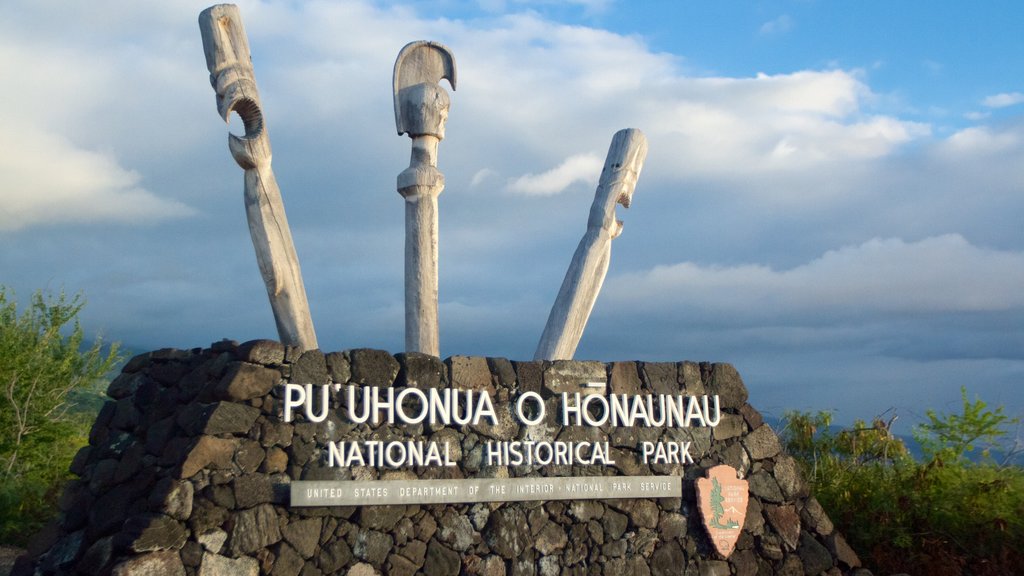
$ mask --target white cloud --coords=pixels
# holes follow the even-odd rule
[[[784,74],[758,74],[752,78],[679,78],[679,96],[700,98],[726,108],[761,114],[769,113],[782,114],[808,114],[837,119],[850,116],[860,111],[864,102],[872,97],[870,89],[858,76],[856,72],[840,70],[816,71],[807,70]]]
[[[939,145],[939,149],[947,155],[982,154],[990,154],[1008,150],[1014,150],[1019,148],[1022,142],[1022,134],[1012,130],[995,130],[986,126],[971,127],[955,132]]]
[[[0,134],[0,189],[4,190],[4,200],[0,212],[0,231],[13,231],[37,225],[61,223],[114,222],[136,223],[190,215],[194,210],[179,202],[159,197],[140,186],[141,175],[121,167],[113,156],[79,148],[60,136],[23,126],[7,126]]]
[[[646,132],[651,143],[648,165],[657,175],[683,181],[711,181],[721,183],[726,193],[742,197],[783,202],[804,208],[856,193],[862,177],[877,162],[886,160],[916,141],[927,140],[932,132],[931,125],[868,112],[874,96],[856,72],[834,70],[822,72],[809,71],[751,78],[675,78],[670,87],[639,95],[641,118],[633,122]],[[808,187],[815,190],[813,197],[806,193]]]
[[[1010,93],[1002,93],[986,97],[982,102],[983,105],[990,108],[1000,108],[1012,106],[1022,103],[1024,103],[1024,93],[1018,92],[1014,92]]]
[[[763,35],[772,35],[783,34],[792,30],[796,24],[793,18],[787,15],[782,15],[761,25],[759,33]]]
[[[598,182],[603,164],[602,160],[597,156],[592,154],[582,154],[569,157],[555,168],[539,174],[526,174],[508,182],[507,189],[512,192],[532,196],[543,196],[554,195],[562,192],[571,185],[577,182],[582,182],[593,185]]]
[[[470,187],[476,187],[478,186],[495,175],[494,171],[488,168],[483,168],[474,173],[470,182]]]
[[[957,233],[908,242],[899,238],[877,239],[829,251],[804,264],[782,270],[759,264],[724,266],[705,266],[690,262],[659,266],[645,272],[619,275],[609,281],[606,305],[624,309],[702,310],[708,313],[727,313],[750,319],[763,316],[786,317],[790,323],[800,316],[817,320],[841,317],[855,317],[867,322],[879,315],[898,313],[999,311],[1024,308],[1024,253],[991,249],[973,245]]]
[[[460,87],[451,112],[449,141],[456,142],[456,125],[461,121],[491,135],[500,133],[502,148],[513,152],[502,154],[498,145],[469,146],[459,151],[474,166],[486,165],[504,174],[522,174],[549,158],[566,158],[585,144],[592,146],[605,142],[616,130],[627,127],[641,128],[651,141],[647,178],[737,180],[776,178],[779,173],[805,174],[811,171],[850,171],[854,163],[884,158],[932,133],[929,125],[870,112],[876,100],[862,73],[855,70],[800,71],[751,77],[691,77],[680,71],[680,58],[653,52],[636,39],[587,28],[560,26],[528,15],[503,18],[493,29],[459,31],[451,46],[470,45],[476,49],[459,55]],[[761,194],[764,189],[730,187],[733,192]],[[493,154],[505,156],[505,167],[494,164]],[[768,186],[782,183],[771,179]]]
[[[443,145],[446,166],[453,167],[453,157],[473,167],[463,178],[468,182],[483,165],[501,174],[524,174],[555,158],[568,158],[583,146],[602,147],[616,130],[630,126],[644,130],[651,143],[651,175],[661,173],[673,178],[737,178],[833,169],[842,164],[887,157],[905,145],[931,135],[931,126],[871,112],[877,98],[858,70],[807,70],[750,77],[690,77],[682,71],[680,56],[651,51],[641,39],[592,28],[557,24],[533,14],[514,14],[468,26],[458,21],[438,22],[441,39],[455,51],[459,69],[459,88],[453,95],[448,137]],[[339,94],[349,97],[353,91],[325,69],[300,75],[319,79],[312,93],[329,102],[309,107],[316,111],[338,109]],[[330,54],[330,62],[351,59],[351,55],[341,52]],[[534,185],[536,176],[531,175],[511,188]],[[355,32],[345,41],[356,45],[362,41]],[[550,194],[560,186],[550,183],[542,189]],[[386,62],[373,64],[386,69]]]
[[[159,29],[168,25],[166,9],[140,14],[129,8],[122,12],[112,4],[96,5],[97,13],[79,14],[74,9],[49,15],[51,8],[39,3],[21,14],[43,11],[61,39],[31,33],[31,29],[18,27],[16,22],[0,27],[0,82],[10,88],[0,94],[0,189],[4,189],[4,203],[0,210],[0,231],[11,231],[49,224],[122,222],[135,224],[191,215],[195,211],[180,200],[157,193],[143,186],[145,165],[126,167],[125,155],[145,156],[145,150],[156,146],[165,165],[173,162],[181,148],[195,138],[191,116],[181,114],[183,98],[196,92],[179,80],[185,67],[170,53],[160,49],[165,41],[173,45],[165,33],[134,38],[112,48],[105,44],[106,37],[81,39],[77,26],[83,22],[113,34],[119,29],[110,19],[139,18],[137,26]],[[70,27],[72,38],[61,33]]]

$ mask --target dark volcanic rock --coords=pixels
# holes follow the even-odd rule
[[[668,542],[657,548],[651,558],[650,569],[652,576],[668,576],[678,574],[682,566],[685,566],[685,555],[682,549],[677,542]]]
[[[109,396],[89,434],[89,446],[79,451],[71,467],[79,479],[69,482],[59,502],[60,518],[43,531],[18,563],[14,574],[169,574],[173,576],[280,576],[462,574],[473,576],[555,576],[697,574],[740,576],[808,573],[864,576],[859,560],[809,491],[795,460],[786,454],[776,434],[747,402],[747,391],[732,365],[688,362],[516,362],[498,358],[454,356],[446,360],[413,352],[393,356],[382,350],[360,349],[326,354],[266,340],[238,344],[225,339],[204,350],[162,349],[133,358],[109,387]],[[508,501],[381,505],[302,507],[290,504],[290,488],[300,480],[399,480],[387,488],[398,491],[424,479],[505,478],[682,475],[682,494],[660,498]],[[563,425],[562,394],[719,395],[720,417],[716,427],[592,426]],[[749,484],[747,515],[735,549],[727,560],[716,555],[698,510],[693,482],[713,466],[731,464]],[[438,389],[465,388],[492,401],[495,419],[460,425],[426,421],[412,424],[389,420],[386,392],[400,393],[407,387]],[[332,442],[424,442],[446,447],[453,466],[327,466],[327,449]],[[615,465],[509,465],[486,462],[496,441],[555,441],[608,443]],[[296,409],[293,421],[283,422],[283,383],[323,385],[329,401],[324,420]],[[378,395],[383,423],[357,424],[347,415],[348,386],[396,387]],[[641,462],[641,443],[684,443],[693,463]],[[524,426],[513,412],[516,399],[525,392],[540,394],[547,416],[537,426]],[[415,397],[408,396],[401,409],[416,415]],[[529,406],[530,418],[542,408]],[[468,413],[460,402],[455,413]]]
[[[490,548],[505,559],[513,559],[518,557],[527,547],[531,546],[532,542],[525,516],[522,511],[517,508],[503,508],[491,514],[487,525],[484,530],[484,536]]]
[[[748,397],[747,390],[739,374],[731,364],[717,363],[712,366],[710,379],[706,387],[708,395],[719,395],[722,408],[731,408],[738,409],[745,405]]]
[[[322,525],[322,520],[319,518],[311,518],[307,519],[292,521],[282,527],[281,531],[284,538],[296,551],[299,555],[306,559],[313,556],[319,543],[319,538]]]
[[[392,385],[400,369],[400,365],[397,360],[386,351],[371,349],[357,349],[349,352],[351,367],[351,380],[356,383],[371,386],[386,387]]]
[[[395,355],[400,364],[400,370],[397,376],[396,385],[418,388],[441,388],[446,379],[445,377],[446,369],[445,364],[437,357],[415,352],[409,352]]]
[[[800,534],[799,541],[799,548],[798,553],[807,574],[818,574],[833,567],[833,556],[827,548],[816,540],[808,532],[804,531]]]
[[[424,568],[425,573],[433,575],[444,576],[456,576],[460,573],[461,561],[459,555],[454,551],[447,548],[435,540],[432,540],[427,547],[426,557]]]
[[[135,552],[147,552],[163,550],[179,550],[184,544],[188,534],[187,530],[183,524],[168,516],[161,514],[145,514],[129,518],[125,523],[120,534],[116,540],[119,546]]]
[[[261,365],[277,366],[284,362],[285,354],[285,347],[279,342],[268,340],[254,340],[241,344],[238,350],[239,358],[245,361]]]
[[[250,406],[228,401],[223,401],[210,404],[194,404],[180,414],[177,421],[179,425],[191,435],[246,434],[260,415],[259,409]]]
[[[291,366],[291,382],[299,384],[306,384],[322,385],[330,383],[330,378],[325,355],[319,350],[309,350],[302,353],[298,360]]]
[[[226,373],[216,386],[215,391],[216,396],[222,399],[236,401],[247,400],[267,395],[281,380],[281,372],[246,362],[234,362],[228,366]]]
[[[746,448],[751,458],[756,461],[774,457],[779,454],[782,448],[778,437],[769,425],[763,425],[746,436],[742,443]]]
[[[192,511],[194,488],[193,483],[186,481],[177,481],[170,477],[164,477],[159,480],[150,494],[148,499],[151,509],[164,514],[172,518],[183,521],[188,519]]]
[[[161,551],[135,556],[116,565],[111,572],[111,576],[185,576],[185,570],[178,553],[173,551]]]
[[[276,512],[270,504],[265,504],[253,508],[239,511],[234,515],[235,523],[228,543],[233,555],[247,554],[269,546],[281,540],[281,534]]]

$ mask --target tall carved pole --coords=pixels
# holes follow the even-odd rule
[[[436,42],[418,41],[406,45],[400,52],[395,63],[393,81],[395,115],[398,134],[407,133],[412,139],[411,165],[397,177],[397,190],[405,198],[406,228],[405,263],[405,350],[439,356],[438,311],[438,225],[437,198],[444,188],[444,176],[437,168],[438,143],[443,139],[450,104],[448,95],[438,82],[446,78],[454,91],[456,84],[456,70],[454,57],[448,48]]]
[[[207,8],[198,16],[207,65],[216,95],[218,112],[227,123],[233,110],[243,121],[245,133],[241,138],[229,133],[229,149],[234,159],[244,171],[244,196],[248,223],[260,271],[265,283],[281,342],[305,349],[314,349],[318,347],[298,260],[277,182],[271,167],[272,154],[252,65],[249,46],[238,8],[234,5],[224,4]]]
[[[622,233],[623,223],[615,219],[615,203],[628,208],[649,147],[645,137],[638,129],[624,129],[614,134],[591,208],[586,231],[575,252],[551,312],[534,356],[535,360],[572,359],[606,275],[611,257],[611,241]]]

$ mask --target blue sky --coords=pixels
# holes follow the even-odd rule
[[[409,140],[395,135],[390,86],[393,61],[404,43],[422,38],[444,42],[456,55],[459,79],[438,161],[448,185],[441,197],[441,355],[467,354],[529,359],[583,228],[604,155],[614,131],[631,126],[645,131],[651,148],[630,209],[618,211],[625,228],[576,358],[723,361],[737,365],[759,409],[778,415],[786,408],[835,409],[840,423],[895,409],[908,424],[929,408],[955,410],[961,388],[1024,415],[1024,232],[1024,43],[1018,30],[1024,11],[1020,3],[830,2],[668,2],[491,0],[476,2],[241,2],[282,191],[322,348],[374,347],[401,352],[403,209],[394,178],[408,163]],[[274,325],[245,224],[241,172],[227,153],[226,128],[216,114],[196,20],[206,2],[15,2],[0,7],[0,223],[0,281],[25,299],[36,287],[85,293],[85,327],[137,349],[204,346],[222,338],[275,337]]]
[[[965,125],[963,114],[993,112],[981,103],[984,99],[1005,89],[1006,79],[1024,73],[1024,62],[1013,56],[1024,52],[1018,26],[1019,3],[1008,1],[976,3],[915,1],[893,2],[866,0],[855,4],[809,0],[758,2],[704,2],[661,0],[641,2],[585,1],[575,2],[417,2],[412,4],[424,15],[485,20],[508,10],[529,10],[561,22],[604,29],[640,37],[651,51],[669,53],[679,58],[685,72],[702,75],[754,76],[758,73],[786,73],[803,69],[834,69],[857,70],[870,77],[871,88],[886,97],[877,107],[923,118],[942,119],[943,130]]]

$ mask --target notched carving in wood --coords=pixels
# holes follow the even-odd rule
[[[271,153],[268,137],[265,128],[263,114],[248,42],[237,5],[223,4],[211,7],[200,14],[199,22],[210,81],[216,95],[217,110],[224,121],[229,123],[231,113],[236,112],[243,122],[244,136],[238,136],[229,133],[229,148],[236,161],[243,168],[252,168],[270,161]]]
[[[226,123],[234,111],[243,120],[244,136],[228,135],[229,149],[234,159],[244,171],[244,197],[247,219],[259,267],[274,314],[280,341],[308,349],[318,348],[297,256],[288,224],[280,192],[271,166],[272,154],[251,58],[250,49],[238,7],[229,3],[210,7],[200,14],[199,23],[210,81],[215,92],[218,113]]]
[[[437,168],[438,143],[444,138],[450,100],[440,81],[446,78],[454,91],[456,84],[456,67],[452,52],[442,44],[429,41],[417,41],[406,45],[399,53],[394,66],[393,89],[397,135],[408,134],[412,140],[410,164],[397,178],[397,189],[406,201],[405,288],[405,336],[406,350],[439,356],[438,311],[438,221],[437,198],[445,186],[444,176]]]
[[[624,224],[616,218],[615,205],[629,208],[648,148],[647,140],[641,131],[636,129],[624,129],[616,133],[613,137],[590,211],[586,230],[576,250],[551,311],[534,356],[535,360],[572,359],[603,283],[610,263],[612,240],[621,234]]]
[[[445,45],[431,41],[418,41],[407,44],[400,52],[395,63],[393,79],[394,103],[398,135],[407,134],[411,137],[430,135],[443,139],[450,101],[448,94],[440,85],[441,79],[447,79],[453,91],[457,82],[455,61],[452,52]]]

